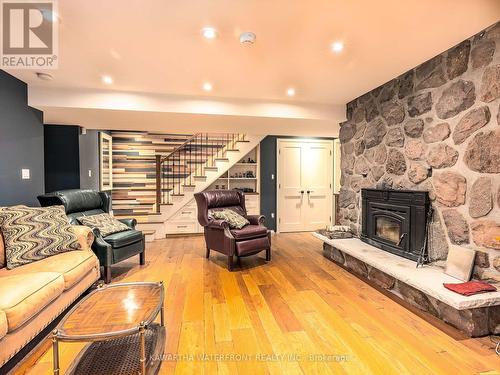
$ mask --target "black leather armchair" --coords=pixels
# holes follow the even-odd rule
[[[139,254],[141,266],[145,264],[145,241],[144,234],[140,231],[134,230],[138,222],[133,218],[119,220],[128,226],[132,230],[116,233],[103,237],[98,228],[92,228],[95,238],[92,248],[99,260],[100,264],[104,269],[104,279],[105,283],[111,282],[111,265],[115,264],[132,256]],[[90,216],[103,213],[110,213],[112,205],[111,195],[107,192],[100,192],[89,190],[73,189],[75,190],[64,190],[37,196],[41,206],[63,205],[71,224],[78,224],[77,218],[83,216]]]

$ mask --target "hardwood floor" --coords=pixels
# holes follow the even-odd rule
[[[160,374],[329,374],[500,374],[500,357],[494,353],[494,344],[489,338],[469,339],[450,327],[424,314],[412,312],[323,257],[321,242],[308,233],[296,234],[281,234],[273,236],[273,261],[266,265],[262,255],[241,260],[241,266],[231,273],[226,270],[226,258],[213,252],[209,261],[204,258],[205,248],[202,236],[172,238],[148,244],[147,265],[140,267],[136,258],[113,268],[114,282],[127,281],[163,280],[166,288],[165,315],[167,330],[166,355]],[[52,367],[52,352],[48,342],[22,364],[16,373],[50,374]],[[65,369],[84,344],[61,343],[61,368]],[[201,355],[226,356],[225,360],[218,361],[196,357]],[[180,357],[176,363],[173,354]]]

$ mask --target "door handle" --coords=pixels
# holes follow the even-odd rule
[[[301,190],[300,193],[303,194],[304,194],[304,190]]]
[[[314,191],[310,190],[309,191],[308,189],[307,194],[314,193]]]

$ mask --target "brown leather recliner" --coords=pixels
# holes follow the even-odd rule
[[[206,258],[209,258],[210,250],[214,250],[219,252],[228,256],[228,269],[232,271],[233,261],[233,256],[242,257],[253,255],[265,250],[266,252],[266,261],[271,261],[271,233],[264,225],[265,216],[259,215],[247,215],[245,204],[245,198],[243,193],[235,190],[216,190],[212,191],[206,191],[194,194],[198,208],[198,221],[204,228],[204,233],[206,244]],[[251,223],[240,229],[231,229],[228,222],[221,220],[217,220],[211,217],[211,212],[224,209],[230,209],[245,217]]]

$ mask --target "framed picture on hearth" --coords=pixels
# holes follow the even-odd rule
[[[445,273],[455,278],[465,282],[470,280],[474,264],[475,256],[475,250],[470,249],[462,247],[455,245],[450,245],[445,269]]]

